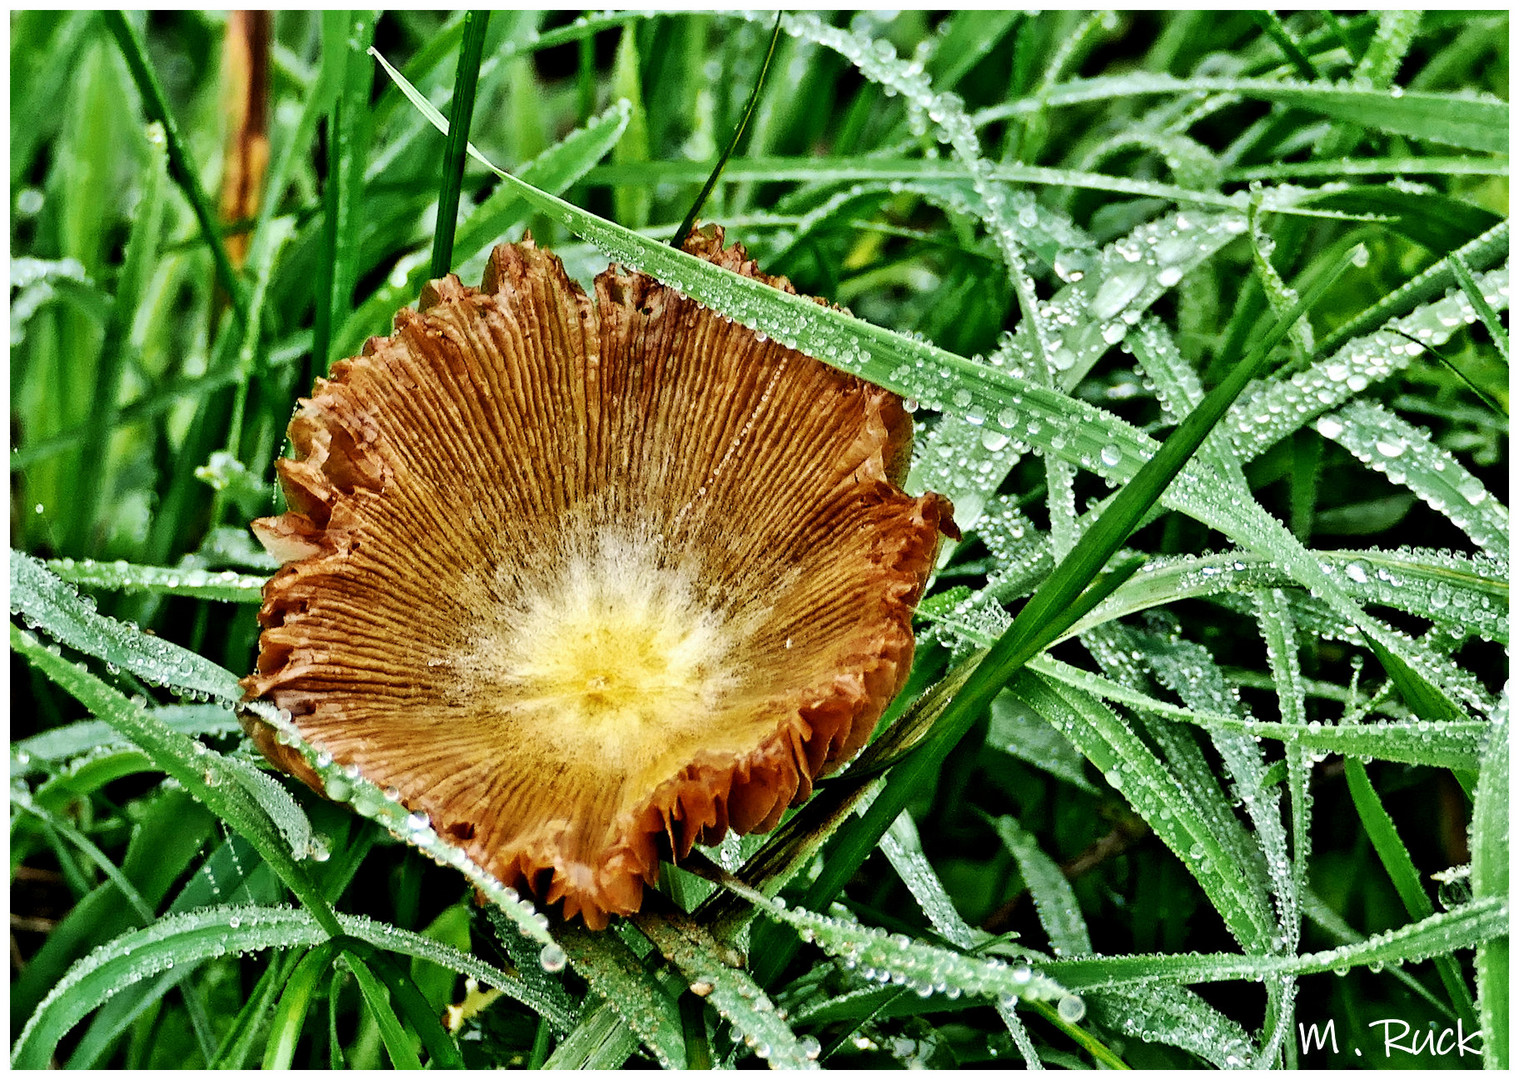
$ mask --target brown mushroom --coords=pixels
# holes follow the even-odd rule
[[[253,528],[284,566],[265,587],[258,671],[242,685],[290,713],[304,740],[386,788],[502,883],[528,889],[599,929],[611,914],[636,912],[661,855],[682,858],[696,841],[769,828],[810,793],[812,780],[857,752],[906,677],[913,651],[910,615],[929,573],[940,533],[954,530],[944,498],[901,491],[913,425],[897,396],[758,335],[646,276],[609,269],[596,279],[594,305],[552,254],[527,241],[495,248],[480,291],[447,276],[425,289],[420,312],[402,310],[394,334],[335,366],[290,423],[294,455],[277,463],[289,510]],[[691,237],[688,252],[790,292],[712,230]],[[274,762],[320,788],[318,775],[256,719],[248,721],[258,744]]]

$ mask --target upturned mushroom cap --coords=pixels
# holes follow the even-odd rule
[[[853,756],[905,679],[913,653],[910,617],[930,570],[940,534],[954,529],[945,499],[902,492],[913,424],[897,396],[762,337],[641,274],[607,270],[596,279],[594,303],[532,239],[495,248],[479,291],[448,275],[395,318],[396,331],[321,378],[290,424],[293,456],[277,463],[289,510],[253,528],[284,566],[265,587],[258,668],[242,685],[290,713],[303,738],[399,797],[491,874],[601,928],[610,913],[636,912],[661,855],[678,858],[733,831],[767,830],[811,791],[812,779]],[[790,292],[712,230],[692,236],[688,252]],[[321,790],[318,776],[259,721],[249,720],[255,740],[271,760]]]

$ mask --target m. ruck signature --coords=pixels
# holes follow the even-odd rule
[[[1367,1025],[1375,1034],[1383,1057],[1390,1059],[1395,1053],[1416,1056],[1427,1054],[1438,1056],[1455,1055],[1458,1059],[1470,1054],[1480,1059],[1482,1031],[1478,1029],[1467,1031],[1459,1018],[1455,1027],[1415,1029],[1406,1021],[1394,1018],[1371,1020]],[[1333,1054],[1341,1053],[1335,1019],[1321,1023],[1298,1023],[1299,1047],[1301,1053],[1329,1051]],[[1358,1057],[1364,1056],[1361,1047],[1347,1044],[1347,1049]]]

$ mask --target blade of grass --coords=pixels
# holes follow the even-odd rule
[[[1363,762],[1354,756],[1345,759],[1345,774],[1357,812],[1370,840],[1411,918],[1421,920],[1434,915],[1434,906],[1420,883],[1418,873],[1395,825],[1372,785]],[[1454,956],[1434,956],[1433,961],[1452,1003],[1461,1017],[1474,1027],[1479,1026],[1479,1020]]]
[[[1471,830],[1472,867],[1471,880],[1475,900],[1509,899],[1509,719],[1506,707],[1496,718],[1477,787]],[[1478,946],[1475,963],[1478,998],[1484,1036],[1484,1064],[1489,1068],[1506,1069],[1509,1057],[1509,939],[1505,935]]]
[[[479,73],[489,18],[489,11],[469,11],[465,16],[453,97],[451,121],[445,149],[431,263],[431,277],[438,278],[448,273],[451,267],[458,206]]]
[[[778,10],[766,53],[743,113],[726,147],[684,219],[671,240],[671,246],[681,248],[692,229],[702,208],[722,173],[730,157],[738,146],[759,100],[781,33],[781,20],[783,12]]]
[[[342,68],[341,86],[327,121],[327,174],[324,192],[323,251],[320,264],[311,371],[307,375],[326,375],[333,358],[330,352],[333,332],[350,313],[364,222],[362,212],[365,159],[368,146],[371,116],[369,106],[372,70],[365,56],[374,32],[374,13],[323,12],[322,33],[324,60],[330,51]]]
[[[1253,11],[1250,16],[1279,46],[1286,57],[1301,77],[1311,81],[1321,77],[1319,72],[1309,57],[1304,53],[1296,40],[1287,29],[1278,15],[1272,11]]]
[[[286,984],[292,965],[303,959],[292,951],[287,951],[266,967],[242,1007],[232,1019],[230,1029],[226,1031],[220,1049],[208,1066],[214,1069],[243,1069],[252,1054],[255,1042],[262,1030],[262,1020],[277,1003],[276,996]]]
[[[305,870],[296,862],[282,836],[262,808],[233,777],[220,775],[214,768],[217,755],[207,752],[205,747],[174,731],[95,677],[47,650],[37,639],[13,626],[11,630],[12,647],[98,717],[119,729],[222,820],[253,842],[262,856],[323,927],[332,934],[341,932],[336,916]]]
[[[246,325],[248,318],[248,301],[244,284],[231,263],[214,210],[203,191],[167,102],[163,89],[149,60],[144,42],[123,11],[107,11],[102,14],[107,26],[116,40],[141,95],[149,118],[163,125],[170,173],[185,193],[197,220],[204,240],[211,252],[217,276],[230,297],[240,322]]]
[[[1484,326],[1488,330],[1506,365],[1509,361],[1509,345],[1507,333],[1473,277],[1470,269],[1458,253],[1452,253],[1450,260],[1451,269]]]
[[[1087,991],[1153,981],[1187,984],[1239,980],[1260,980],[1272,976],[1321,974],[1363,965],[1411,963],[1505,937],[1509,924],[1506,898],[1488,897],[1353,944],[1294,956],[1256,956],[1233,954],[1181,954],[1150,956],[1120,956],[1050,961],[1040,966],[1040,972],[1072,990]]]
[[[1050,108],[1139,95],[1163,94],[1169,96],[1196,92],[1225,93],[1279,103],[1377,130],[1477,151],[1507,153],[1508,104],[1496,98],[1401,90],[1396,93],[1379,87],[1327,82],[1301,83],[1280,80],[1219,77],[1177,78],[1156,72],[1072,80],[1056,86],[1045,93],[1013,101],[978,112],[973,118],[978,125],[1009,117],[1041,112]]]
[[[127,370],[129,354],[139,348],[132,330],[148,287],[163,224],[163,181],[166,175],[165,135],[162,128],[153,124],[147,133],[148,161],[142,173],[142,194],[134,219],[101,350],[99,370],[87,426],[94,433],[110,432],[115,428],[122,378]],[[100,460],[80,472],[74,496],[78,511],[73,520],[78,530],[69,547],[82,552],[92,549],[91,537],[106,508],[99,504],[105,485],[108,463]]]
[[[643,76],[638,44],[639,26],[632,23],[621,30],[614,59],[609,90],[611,100],[627,103],[628,123],[626,131],[612,149],[613,161],[637,172],[650,161],[650,138],[648,118],[644,103]],[[654,187],[645,180],[639,179],[614,187],[612,193],[613,211],[617,220],[629,228],[642,229],[648,225]]]
[[[463,1069],[464,1061],[452,1037],[444,1030],[438,1016],[409,975],[391,959],[368,945],[348,947],[350,954],[356,950],[362,951],[368,963],[378,974],[390,992],[391,1000],[405,1017],[427,1051],[431,1068]],[[544,1028],[548,1027],[546,1019],[542,1021]]]
[[[262,1068],[266,1070],[284,1070],[292,1067],[295,1051],[319,983],[331,966],[338,943],[329,941],[309,950],[300,959],[284,986],[270,1022]]]
[[[634,1033],[664,1069],[686,1068],[689,1057],[682,1055],[682,1016],[678,1013],[670,993],[654,974],[644,968],[636,954],[614,933],[599,933],[567,927],[559,934],[559,941],[575,971],[585,979],[594,993],[605,999],[622,1018],[627,1030]]]
[[[381,1039],[393,1067],[399,1069],[421,1070],[423,1066],[392,1005],[385,987],[355,951],[344,949],[344,959],[353,975],[370,1014],[377,1024]]]

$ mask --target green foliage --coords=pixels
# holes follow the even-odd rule
[[[230,166],[219,70],[225,13],[17,12],[12,17],[12,675],[13,1064],[152,1067],[837,1066],[1346,1066],[1369,1018],[1482,1030],[1485,1064],[1508,1065],[1507,374],[1507,14],[1433,11],[1373,13],[786,13],[771,56],[772,14],[278,13],[271,22],[267,182],[251,221],[223,222],[210,193]],[[296,397],[415,298],[437,262],[474,281],[492,245],[528,230],[584,280],[610,260],[641,269],[753,328],[912,399],[920,426],[910,486],[948,494],[961,529],[920,607],[912,679],[869,746],[770,834],[695,852],[632,917],[594,934],[505,889],[364,778],[333,770],[274,709],[238,703],[257,645],[253,606],[273,563],[248,541],[247,522],[277,509],[273,468]],[[747,130],[700,211],[825,308],[727,273],[667,246],[746,114]],[[238,733],[239,708],[273,723],[327,780],[329,804],[262,770]],[[1341,1056],[1299,1043],[1300,1024],[1338,1020]],[[1428,1049],[1386,1063],[1439,1068],[1469,1063]]]

